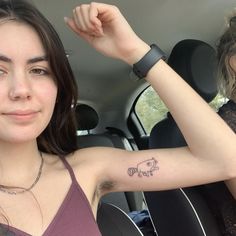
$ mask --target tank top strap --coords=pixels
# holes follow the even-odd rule
[[[60,158],[68,171],[71,177],[72,181],[73,182],[77,182],[74,172],[71,166],[68,162],[64,156],[60,156]]]

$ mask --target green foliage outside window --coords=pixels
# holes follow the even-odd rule
[[[150,134],[150,132],[153,126],[158,122],[165,118],[168,111],[167,107],[165,105],[161,100],[152,87],[148,87],[142,94],[139,98],[137,102],[135,107],[135,111],[141,122],[147,134]],[[221,96],[222,95],[217,95],[215,99],[209,104],[215,111],[226,102],[226,99]]]
[[[156,93],[152,87],[148,87],[142,94],[139,98],[136,104],[135,109],[136,113],[140,120],[147,134],[150,134],[150,132],[155,123],[159,122],[161,120],[165,117],[168,110],[165,105]]]

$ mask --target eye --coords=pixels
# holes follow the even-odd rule
[[[153,164],[151,162],[147,162],[147,166],[151,166]]]
[[[50,72],[46,69],[38,68],[35,68],[31,69],[30,73],[32,74],[39,75],[48,75],[49,73]]]
[[[7,72],[1,69],[0,70],[0,77],[4,76],[6,73]]]

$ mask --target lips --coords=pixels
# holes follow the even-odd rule
[[[27,121],[31,120],[37,116],[37,115],[39,112],[40,111],[32,110],[13,110],[15,111],[5,112],[1,114],[11,119],[18,121]]]

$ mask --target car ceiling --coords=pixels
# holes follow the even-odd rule
[[[138,82],[134,80],[131,72],[131,68],[120,61],[108,58],[99,54],[85,42],[70,31],[65,25],[63,18],[65,16],[71,16],[72,10],[75,6],[89,2],[91,1],[71,0],[33,0],[34,3],[49,20],[54,25],[62,40],[66,50],[69,54],[69,60],[76,77],[78,83],[79,97],[79,102],[88,104],[97,110],[100,120],[98,128],[99,132],[107,126],[115,127],[124,129],[126,125],[126,119],[133,102],[136,97],[147,85],[143,80]],[[169,55],[172,49],[177,42],[183,39],[190,38],[203,40],[215,47],[217,39],[224,29],[225,25],[225,16],[231,13],[236,6],[235,0],[147,0],[109,0],[103,2],[118,6],[129,22],[137,34],[149,44],[156,43]]]

